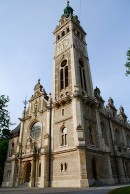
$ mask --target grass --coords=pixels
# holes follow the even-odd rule
[[[109,194],[130,194],[130,185],[129,187],[125,187],[116,189],[110,192]]]

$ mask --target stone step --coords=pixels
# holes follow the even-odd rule
[[[29,187],[28,183],[29,185],[29,182],[25,182],[25,183],[19,185],[18,188],[28,188]]]

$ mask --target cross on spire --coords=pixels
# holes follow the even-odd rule
[[[24,108],[25,110],[26,108],[27,103],[28,104],[27,100],[27,96],[26,95],[24,102],[23,100]]]

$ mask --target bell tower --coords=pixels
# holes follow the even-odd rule
[[[53,72],[53,76],[52,109],[52,132],[53,136],[52,147],[52,151],[54,155],[53,166],[55,167],[59,162],[59,171],[66,174],[66,186],[71,187],[76,185],[79,187],[88,186],[86,163],[86,159],[85,152],[84,148],[86,144],[86,123],[85,119],[88,104],[92,105],[95,103],[94,98],[92,81],[87,50],[87,45],[85,39],[86,33],[83,28],[82,28],[78,19],[78,16],[74,15],[74,9],[69,5],[69,1],[67,1],[67,5],[64,10],[64,12],[60,19],[59,23],[54,32],[55,41],[54,42],[54,55]],[[54,174],[53,181],[53,186],[58,186],[57,183],[64,187],[64,181],[60,180],[60,175]],[[59,175],[58,183],[56,180]],[[79,149],[78,147],[82,147],[83,149]]]
[[[53,79],[53,100],[57,99],[57,100],[61,97],[66,94],[74,93],[75,90],[79,90],[80,95],[86,95],[90,97],[93,97],[93,89],[90,69],[89,64],[89,60],[87,50],[87,45],[85,39],[86,33],[81,26],[77,16],[73,15],[74,10],[70,7],[69,2],[70,1],[67,1],[67,5],[65,9],[64,8],[64,13],[61,17],[59,24],[56,28],[54,32],[55,39],[54,46],[54,69],[53,74],[54,72]]]

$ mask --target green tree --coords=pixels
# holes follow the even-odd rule
[[[10,132],[9,128],[10,124],[11,126],[9,113],[7,109],[7,108],[9,100],[9,97],[4,97],[6,96],[2,95],[0,97],[0,137],[1,139],[5,139],[9,137]]]
[[[0,187],[1,185],[1,184],[3,180],[4,166],[7,155],[8,145],[8,139],[4,139],[0,140]]]
[[[127,62],[125,64],[126,69],[127,67],[125,75],[128,76],[130,73],[130,48],[127,52]]]
[[[1,184],[3,179],[4,167],[5,162],[7,154],[8,146],[8,140],[10,135],[10,131],[9,128],[11,124],[10,122],[10,118],[9,113],[7,109],[9,100],[9,97],[4,97],[6,96],[2,95],[0,97],[0,186]]]

